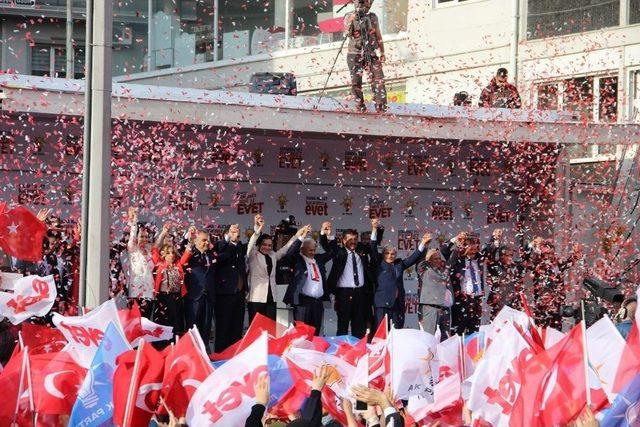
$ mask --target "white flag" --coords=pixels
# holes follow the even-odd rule
[[[0,315],[9,319],[14,325],[20,323],[33,316],[44,316],[50,311],[55,301],[57,295],[55,283],[52,275],[42,277],[33,275],[20,278],[14,284],[13,289],[14,293],[4,292],[0,292]]]
[[[265,332],[260,337],[244,350],[218,368],[200,385],[190,401],[187,411],[186,417],[188,425],[197,426],[219,425],[224,426],[243,426],[255,402],[254,385],[261,375],[267,374],[268,370],[267,366],[268,338]]]
[[[139,340],[143,340],[147,342],[151,342],[171,340],[173,339],[173,328],[169,326],[162,325],[154,322],[150,320],[145,317],[140,317],[141,325],[141,336],[136,339],[134,344],[131,344],[135,347],[139,341]]]
[[[54,312],[52,320],[54,324],[63,334],[69,343],[68,349],[78,364],[88,369],[94,356],[105,333],[109,323],[113,322],[119,333],[124,334],[119,318],[115,300],[111,299],[100,305],[100,306],[83,316],[64,316]]]
[[[614,400],[616,395],[613,391],[613,387],[619,363],[625,348],[625,341],[609,318],[605,316],[589,327],[586,331],[586,344],[589,363],[598,379],[610,402]],[[596,388],[592,380],[591,389]]]
[[[366,368],[361,364],[362,369],[358,370],[352,365],[337,356],[313,350],[296,347],[290,347],[284,354],[286,359],[303,370],[313,373],[317,372],[322,365],[328,364],[330,371],[329,379],[327,385],[335,394],[341,398],[350,398],[349,387],[353,384],[367,384],[366,379],[366,374],[361,370]],[[368,372],[368,363],[366,367]]]
[[[508,322],[503,324],[501,329],[477,366],[473,375],[465,383],[471,383],[468,407],[472,412],[474,420],[482,419],[495,427],[508,425],[511,411],[521,385],[517,382],[518,368],[522,360],[533,357],[534,353],[521,334],[517,330],[513,323]]]
[[[433,402],[433,368],[432,363],[435,358],[438,341],[433,335],[423,331],[412,329],[392,329],[389,339],[389,344],[392,390],[397,399],[407,399],[412,396],[427,394]]]

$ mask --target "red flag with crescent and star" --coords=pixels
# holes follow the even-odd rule
[[[86,369],[77,364],[68,352],[63,351],[59,352],[29,355],[29,366],[31,373],[31,381],[35,412],[42,414],[69,414],[77,398],[78,392],[86,374]]]
[[[41,261],[43,254],[42,242],[47,230],[46,225],[38,219],[36,215],[27,208],[20,206],[5,212],[5,206],[0,206],[0,247],[9,255],[21,260],[35,262]]]

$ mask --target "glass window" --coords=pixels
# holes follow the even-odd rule
[[[31,75],[66,78],[66,48],[60,45],[36,44],[31,48]],[[74,48],[74,79],[80,79],[84,77],[84,63],[85,61],[84,48]]]
[[[593,77],[581,77],[564,80],[564,95],[563,110],[577,113],[582,120],[592,120],[593,118],[594,95],[593,86]]]
[[[537,93],[538,97],[537,102],[537,108],[540,110],[558,110],[558,83],[553,84],[546,84],[538,86]]]
[[[640,23],[640,0],[629,0],[629,23],[632,24]]]
[[[599,121],[612,123],[617,121],[617,103],[618,81],[617,77],[599,78]]]
[[[616,0],[529,0],[527,15],[527,39],[538,39],[595,30],[619,25],[620,1]]]

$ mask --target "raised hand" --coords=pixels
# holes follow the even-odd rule
[[[421,244],[424,246],[428,245],[431,240],[432,240],[432,236],[429,232],[425,232],[423,236],[422,235]]]
[[[43,221],[48,217],[51,212],[51,209],[49,208],[45,209],[40,209],[37,214],[37,216],[38,220]]]
[[[379,226],[380,224],[380,222],[379,218],[372,218],[371,221],[371,227],[374,232]]]
[[[328,236],[331,235],[332,231],[332,224],[330,221],[326,221],[322,223],[321,230],[322,233]]]
[[[312,389],[320,391],[322,390],[328,381],[331,375],[331,371],[328,364],[323,364],[314,374],[312,382]]]
[[[503,236],[503,230],[499,228],[493,231],[492,236],[493,237],[495,241],[501,241],[501,240]]]
[[[310,225],[306,225],[300,228],[299,228],[296,234],[297,237],[301,237],[304,238],[307,236],[311,229]]]
[[[260,375],[254,385],[254,390],[256,403],[262,405],[266,407],[269,401],[270,394],[270,390],[269,377],[267,373],[263,373],[265,374]]]
[[[255,229],[259,232],[262,232],[263,229],[265,224],[264,218],[261,214],[257,214],[254,219],[254,225]]]
[[[138,216],[138,209],[135,207],[130,207],[128,210],[128,218],[129,222],[137,222]]]

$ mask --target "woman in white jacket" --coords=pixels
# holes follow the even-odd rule
[[[262,234],[265,225],[263,216],[259,214],[254,218],[254,233],[249,240],[247,250],[248,286],[249,284],[248,306],[249,324],[257,313],[276,320],[276,263],[283,258],[292,244],[302,234],[303,228],[294,236],[277,252],[273,250],[273,238],[267,234]]]

